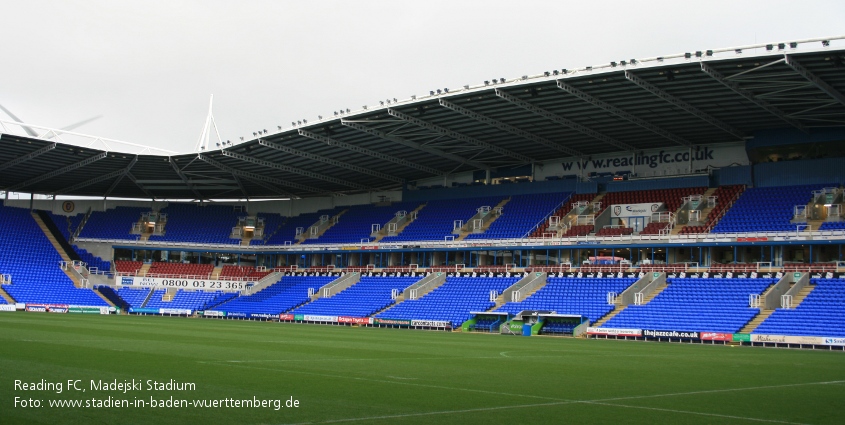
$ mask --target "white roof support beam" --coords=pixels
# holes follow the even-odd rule
[[[791,55],[787,54],[785,56],[785,63],[796,72],[814,85],[819,89],[841,104],[845,106],[845,95],[844,95],[808,70]]]
[[[498,120],[457,105],[444,99],[440,99],[439,102],[441,106],[491,126],[496,127],[502,130],[521,137],[549,148],[572,156],[579,157],[587,156],[583,153],[578,151],[561,145],[539,136],[533,134]]]
[[[806,131],[805,127],[795,120],[789,117],[782,111],[765,101],[756,97],[753,93],[740,87],[738,83],[731,81],[725,77],[719,72],[704,62],[700,62],[700,66],[702,71],[709,76],[731,90],[763,109],[787,123],[800,130]]]
[[[137,161],[137,156],[135,156],[128,166],[122,169],[111,172],[68,187],[59,190],[53,193],[56,194],[65,194],[106,180],[117,178],[117,180],[111,185],[109,190],[104,197],[108,195],[113,187],[130,171]]]
[[[25,188],[42,181],[55,177],[91,164],[107,157],[108,152],[102,152],[96,155],[54,171],[41,175],[26,181],[7,188],[5,190],[10,192]]]
[[[466,164],[481,169],[487,169],[490,167],[480,162],[475,161],[435,148],[418,143],[407,139],[403,137],[385,133],[379,130],[360,124],[360,121],[352,121],[341,119],[341,124],[382,139],[392,141],[414,149],[418,150],[448,159],[462,164]]]
[[[558,87],[583,101],[593,105],[643,128],[686,147],[691,147],[692,143],[674,134],[644,120],[582,91],[558,79],[557,83]]]
[[[456,132],[440,126],[406,114],[392,108],[388,108],[388,114],[394,117],[432,131],[459,141],[486,148],[488,150],[513,159],[522,163],[538,162],[535,159],[504,148],[499,147],[491,144]]]
[[[221,170],[237,176],[257,181],[261,181],[279,186],[284,186],[309,192],[318,193],[326,193],[331,192],[326,190],[296,183],[281,180],[263,175],[235,169],[218,162],[203,154],[198,154],[199,159]]]
[[[403,184],[405,179],[395,176],[361,167],[308,152],[271,142],[259,139],[259,144],[263,146],[301,157],[329,164],[338,167],[343,168],[357,172],[397,183]]]
[[[438,176],[446,176],[446,172],[411,161],[399,158],[366,148],[354,145],[331,138],[313,133],[309,131],[300,129],[298,131],[299,135],[324,143],[330,146],[337,146],[344,149],[363,154],[407,167],[412,168]]]
[[[626,69],[625,74],[626,79],[638,86],[663,100],[712,125],[742,140],[746,135],[741,131],[708,114],[694,106],[662,90],[641,78],[630,71]]]
[[[57,144],[53,143],[43,147],[20,157],[19,157],[0,165],[0,171],[10,168],[30,160],[36,157],[44,154],[56,148]]]
[[[323,174],[313,172],[269,161],[264,160],[250,156],[241,154],[226,150],[221,150],[222,155],[258,165],[304,176],[346,186],[367,191],[374,191],[377,189],[351,182],[347,180],[336,178]]]
[[[628,151],[635,151],[634,147],[625,143],[568,119],[549,111],[531,104],[496,87],[495,92],[497,96],[515,105],[558,124],[564,126],[601,141],[609,145]]]

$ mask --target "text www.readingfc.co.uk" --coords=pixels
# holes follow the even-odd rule
[[[14,396],[14,408],[190,408],[237,408],[272,409],[277,411],[283,408],[300,408],[300,402],[291,396],[286,399],[260,398],[256,397],[186,398],[170,396],[149,396],[118,398],[108,395],[104,396],[78,397],[64,399],[43,399],[34,397]],[[190,382],[162,381],[148,380],[144,381],[135,379],[120,381],[91,380],[86,383],[81,380],[75,379],[64,381],[49,381],[43,379],[33,382],[14,380],[14,388],[16,392],[47,392],[57,394],[68,392],[76,393],[95,392],[115,392],[124,394],[147,391],[156,392],[166,391],[171,392],[196,391],[196,384]]]

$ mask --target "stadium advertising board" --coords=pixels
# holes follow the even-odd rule
[[[607,328],[597,327],[587,327],[587,334],[592,335],[624,336],[637,336],[637,337],[642,335],[642,330],[638,329]]]
[[[291,321],[295,320],[295,315],[291,314],[287,314],[281,313],[283,314],[279,314],[279,320],[282,321]]]
[[[840,346],[845,346],[845,338],[825,337],[822,342],[824,346],[825,345]]]
[[[663,203],[641,203],[637,204],[616,204],[611,206],[612,217],[630,217],[651,216],[651,214],[658,211],[663,205]]]
[[[168,278],[123,276],[116,278],[116,283],[120,286],[151,288],[197,289],[202,290],[233,291],[239,291],[244,290],[252,286],[256,282],[235,281],[179,278]]]
[[[0,311],[5,311],[12,312],[16,311],[16,308],[14,304],[0,304]]]
[[[128,311],[130,312],[128,313],[145,314],[157,314],[159,313],[159,309],[149,308],[140,308],[130,307]]]
[[[451,328],[451,322],[446,321],[424,320],[411,320],[411,326],[418,327],[446,328]]]
[[[48,304],[30,303],[26,303],[25,307],[26,311],[31,312],[40,312],[63,313],[68,313],[68,305],[58,304]]]
[[[372,324],[373,318],[362,318],[352,317],[340,316],[337,321],[340,323],[357,324]]]
[[[799,344],[814,345],[824,345],[824,338],[820,337],[802,336],[765,335],[763,334],[751,334],[751,342],[774,343]]]
[[[112,312],[115,308],[105,307],[78,306],[69,306],[68,313],[94,314],[101,314],[106,315],[110,314],[110,309]]]
[[[374,319],[374,324],[381,325],[390,325],[407,326],[411,326],[411,320],[395,319],[384,319],[378,318],[380,319]]]
[[[275,314],[261,313],[250,313],[249,316],[251,318],[258,319],[273,320],[277,319],[277,315]]]
[[[750,342],[751,340],[751,334],[738,333],[737,334],[733,334],[732,339],[733,342]]]
[[[705,332],[701,332],[700,337],[701,340],[714,341],[722,341],[729,342],[733,341],[733,334],[729,333]]]
[[[303,315],[302,321],[321,322],[330,322],[334,323],[338,321],[338,316],[314,315]]]
[[[700,340],[700,332],[688,331],[666,330],[643,330],[641,335],[647,338],[674,338],[679,339]]]
[[[157,310],[160,314],[175,315],[191,315],[193,311],[189,309],[185,309],[165,308],[161,308]]]
[[[746,165],[750,163],[743,143],[731,144],[705,145],[697,147],[697,150],[692,152],[685,147],[639,151],[635,154],[621,154],[593,155],[590,159],[578,158],[568,158],[559,163],[550,163],[544,164],[543,171],[544,175],[576,174],[580,171],[610,172],[629,171],[634,168],[644,176],[653,175],[673,174],[678,172],[678,168],[687,168],[692,160],[693,169],[704,169],[709,166],[719,168],[735,164]]]
[[[202,312],[203,317],[226,317],[227,313],[224,311],[211,310],[207,310]]]

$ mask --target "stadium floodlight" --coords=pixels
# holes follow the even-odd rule
[[[688,52],[684,53],[684,58],[686,59],[690,59],[692,56],[692,54]]]
[[[743,52],[743,50],[741,49],[735,49],[735,53],[738,54],[742,54]]]
[[[398,102],[397,98],[393,98],[393,102],[396,103]]]
[[[256,132],[253,132],[253,135],[254,137],[258,135],[257,134]]]
[[[554,70],[553,69],[552,74],[556,76],[557,75],[559,75],[559,71],[558,70]],[[549,74],[545,75],[548,76],[548,75]]]
[[[441,94],[442,93],[441,89],[438,89],[436,90],[437,94]]]
[[[566,68],[565,68],[560,71],[564,74],[567,74],[568,72]],[[592,70],[592,67],[588,67],[589,70]]]
[[[615,67],[617,66],[617,62],[610,62],[611,67]]]
[[[322,115],[318,115],[318,119],[322,120],[323,119]]]
[[[695,54],[695,56],[699,58],[702,57],[702,52],[700,51],[696,51]]]
[[[778,49],[780,50],[784,50],[786,46],[785,43],[779,43],[778,45]]]
[[[350,109],[348,108],[346,108],[346,113],[350,113]]]
[[[713,56],[713,50],[706,50],[705,54],[707,55],[705,56],[711,57],[709,56]]]
[[[307,124],[307,120],[305,119],[303,119],[303,123],[306,124]]]
[[[830,44],[829,40],[823,40],[822,42],[822,46],[825,47],[829,47]]]
[[[771,44],[767,44],[765,47],[767,51],[772,51],[774,46]]]
[[[664,61],[664,57],[660,56],[661,57],[657,57],[657,61],[659,62],[663,62]]]
[[[796,42],[790,42],[789,44],[790,48],[794,49],[797,48],[798,43]]]
[[[432,89],[430,92],[430,96],[434,96],[435,94],[435,93]]]
[[[470,86],[469,85],[465,85],[462,87],[466,90],[468,90]]]
[[[380,105],[383,106],[384,106],[385,102],[384,104],[384,101],[379,101]]]
[[[296,126],[296,122],[292,122],[291,124],[292,126]]]
[[[243,141],[244,141],[244,137],[240,137],[240,140]]]
[[[626,66],[627,64],[628,63],[624,60],[622,60],[621,62],[620,60],[620,65],[622,66]]]
[[[263,130],[264,134],[267,134],[269,132],[267,131],[269,130],[265,129]]]
[[[366,110],[368,109],[367,105],[362,105],[362,109]]]
[[[416,95],[411,95],[411,99],[414,100],[416,100]]]
[[[490,84],[489,80],[485,80],[484,83],[485,87],[486,86]]]
[[[592,71],[593,69],[593,67],[591,66],[587,66],[585,69],[588,71]]]
[[[334,115],[334,116],[338,116],[338,112],[337,111],[333,111]]]
[[[282,126],[278,125],[277,126],[278,130],[281,130],[282,128]]]
[[[635,59],[630,59],[630,64],[635,65],[639,62]]]
[[[500,77],[499,81],[501,82],[499,83],[505,83],[506,81],[507,80],[503,77]]]
[[[444,89],[444,93],[448,93],[449,92],[448,88],[444,88],[443,91]]]
[[[548,77],[552,74],[548,71],[545,71],[544,74],[544,76]]]
[[[216,146],[219,148],[220,147],[220,143],[218,142],[216,142]]]

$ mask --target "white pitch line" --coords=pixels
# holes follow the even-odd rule
[[[713,413],[688,411],[642,406],[635,406],[607,403],[584,401],[580,403],[606,406],[650,410],[674,413],[690,415],[696,415],[740,420],[760,422],[785,424],[796,425],[811,425],[809,424],[768,419],[719,414]]]
[[[600,399],[585,401],[583,402],[602,402],[626,400],[665,397],[691,395],[695,395],[711,393],[731,392],[764,389],[771,389],[801,386],[820,385],[825,385],[845,383],[845,381],[824,381],[822,382],[784,384],[765,386],[745,387],[725,389],[707,390],[673,393],[650,395],[645,395],[621,397]]]

